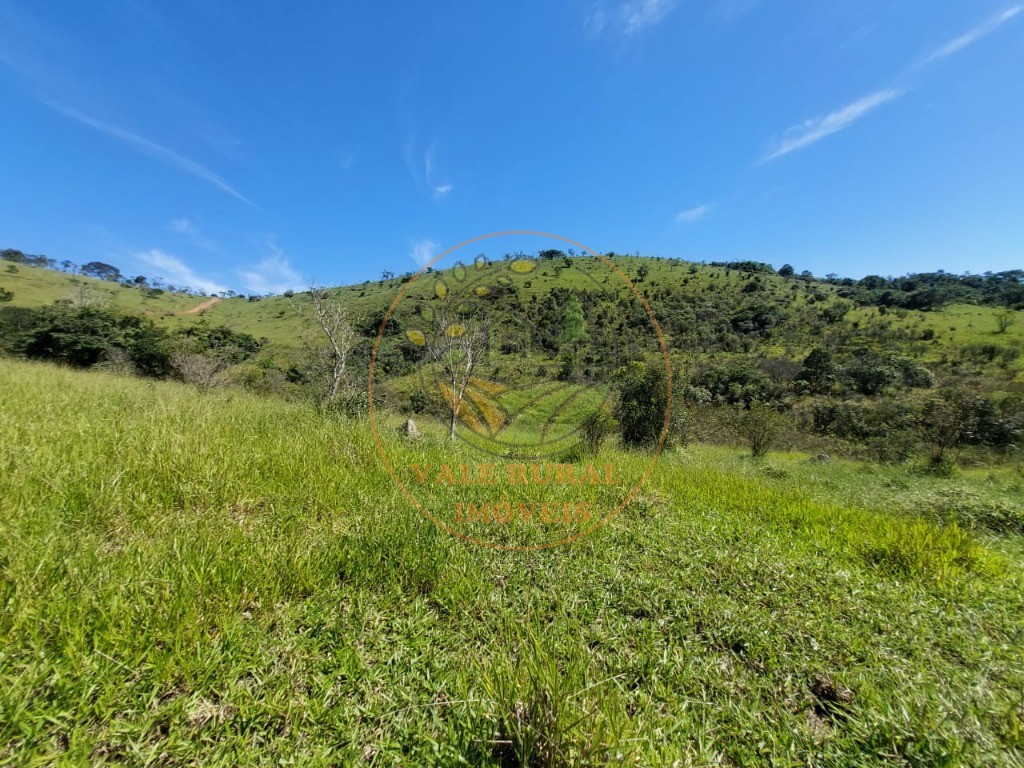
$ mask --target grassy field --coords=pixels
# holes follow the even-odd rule
[[[202,396],[181,385],[6,361],[0,367],[0,765],[781,765],[1020,765],[1024,759],[1024,605],[1021,536],[999,521],[1019,513],[1024,477],[1012,467],[940,478],[787,454],[756,463],[725,449],[694,447],[664,454],[643,492],[608,525],[573,545],[539,552],[507,552],[466,545],[412,512],[385,471],[367,424],[321,417],[313,409],[229,390]],[[456,463],[472,454],[429,433],[410,443],[388,429],[382,437],[389,455]],[[611,447],[600,459],[636,469],[648,458]]]
[[[15,293],[14,305],[19,306],[43,306],[59,300],[73,300],[85,296],[92,300],[108,302],[129,311],[152,313],[155,319],[187,310],[197,305],[203,298],[177,293],[164,293],[148,298],[145,289],[134,287],[123,287],[119,284],[94,278],[69,274],[43,268],[8,264],[0,265],[0,286]]]

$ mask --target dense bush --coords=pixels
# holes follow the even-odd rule
[[[119,369],[129,369],[138,374],[160,378],[169,376],[176,368],[175,355],[188,354],[214,357],[225,366],[246,360],[259,351],[261,344],[250,335],[202,323],[174,333],[164,330],[145,317],[125,313],[100,305],[73,306],[67,302],[59,302],[44,308],[3,307],[0,311],[0,349],[6,353],[53,361],[77,367],[91,367],[103,363]]]
[[[618,427],[611,408],[606,405],[602,405],[586,417],[582,423],[581,428],[582,442],[589,455],[597,455],[605,441]]]
[[[971,391],[951,387],[935,394],[925,401],[921,416],[921,432],[931,448],[932,463],[940,463],[945,459],[947,451],[956,451],[967,445],[982,445],[1005,451],[1018,447],[1024,440],[1024,409],[1019,398],[1009,397],[1000,402]]]
[[[812,429],[817,433],[867,445],[876,458],[884,460],[901,460],[909,457],[919,445],[918,429],[920,422],[920,408],[916,402],[905,400],[877,400],[853,399],[849,400],[826,400],[815,402],[811,409]]]
[[[52,360],[78,367],[93,367],[115,350],[119,350],[140,374],[159,377],[166,376],[170,370],[170,352],[166,333],[146,318],[121,314],[112,310],[96,306],[72,307],[56,305],[36,312],[28,327],[24,329],[22,352],[28,357]]]
[[[998,273],[981,275],[956,275],[943,272],[914,274],[896,278],[886,278],[878,276],[868,276],[858,281],[828,280],[841,286],[838,293],[863,305],[899,306],[908,309],[931,310],[952,303],[984,304],[1009,307],[1024,307],[1024,270],[1010,270]]]
[[[669,392],[668,381],[664,367],[655,363],[633,362],[619,370],[616,375],[619,397],[614,414],[619,423],[623,443],[632,446],[650,446],[659,442],[666,425],[666,413],[669,406]]]
[[[194,353],[214,355],[228,364],[240,363],[258,353],[262,344],[250,334],[235,331],[223,326],[210,326],[204,320],[173,333],[178,347]]]
[[[761,370],[744,363],[729,363],[720,365],[709,365],[700,370],[691,378],[690,385],[685,391],[686,399],[696,403],[709,403],[723,405],[735,405],[740,404],[747,406],[755,402],[771,402],[781,400],[784,394],[783,389]]]

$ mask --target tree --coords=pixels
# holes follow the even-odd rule
[[[765,402],[782,399],[783,390],[769,378],[765,372],[747,363],[733,362],[719,365],[712,365],[698,372],[692,379],[691,393],[687,396],[698,402],[706,400],[721,404],[735,404],[748,405],[754,401]]]
[[[795,272],[794,268],[788,263],[782,266],[778,271],[778,275],[784,277],[788,278],[793,276]]]
[[[49,359],[79,367],[89,367],[96,364],[108,349],[120,345],[121,337],[117,316],[107,310],[93,306],[82,306],[66,311],[57,311],[49,318],[49,322],[40,326],[29,341],[25,353],[30,357]]]
[[[798,376],[799,380],[806,381],[813,392],[824,392],[829,390],[835,379],[835,367],[831,354],[826,350],[820,347],[814,349],[804,358],[802,370]]]
[[[614,414],[619,423],[623,443],[630,446],[651,446],[658,443],[666,426],[666,415],[669,405],[670,395],[667,376],[664,367],[656,364],[650,365],[644,362],[634,361],[616,372],[619,398]]]
[[[760,458],[765,455],[778,438],[781,430],[781,418],[778,412],[770,405],[763,403],[752,403],[748,409],[737,411],[733,421],[735,430],[744,438],[751,449],[753,457]]]
[[[921,427],[922,435],[931,447],[930,461],[933,466],[938,467],[943,466],[946,461],[947,451],[957,451],[963,446],[978,440],[979,416],[985,409],[985,401],[979,396],[971,392],[959,389],[950,389],[943,391],[926,401],[921,418]]]
[[[4,249],[0,251],[0,259],[11,261],[17,263],[25,263],[27,256],[22,252],[15,249]]]
[[[637,273],[636,282],[643,282],[647,277],[649,273],[649,267],[645,264],[638,267]]]
[[[1013,312],[1007,308],[996,311],[995,316],[997,327],[997,333],[1001,334],[1006,333],[1009,328],[1014,324],[1016,318]]]
[[[326,378],[325,403],[329,404],[335,399],[342,385],[347,383],[347,366],[351,355],[356,346],[362,341],[356,329],[356,324],[339,301],[331,298],[325,288],[312,285],[308,289],[309,303],[304,305],[290,298],[293,308],[299,315],[319,328],[327,342],[326,348],[319,350],[319,355]]]
[[[456,426],[467,387],[477,367],[486,355],[489,332],[485,324],[472,320],[451,319],[443,309],[435,312],[435,331],[427,340],[428,359],[437,364],[442,381],[443,391],[449,407],[449,438],[454,439]]]
[[[183,342],[187,351],[200,354],[213,354],[225,360],[227,364],[237,364],[249,359],[260,351],[262,345],[256,338],[247,333],[235,331],[225,326],[210,326],[204,319],[197,323],[189,325],[177,331],[176,334]]]
[[[97,261],[87,263],[81,269],[81,273],[85,275],[90,276],[109,281],[116,281],[120,279],[121,275],[120,270],[108,264]]]
[[[891,365],[890,361],[879,355],[868,353],[860,356],[845,369],[845,373],[859,393],[868,396],[878,395],[887,387],[896,383],[899,379],[899,371]]]
[[[13,299],[14,295],[15,294],[11,291],[0,287],[0,303],[9,302]]]

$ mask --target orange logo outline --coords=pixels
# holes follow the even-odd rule
[[[438,527],[466,541],[490,548],[511,551],[528,551],[546,549],[571,543],[595,531],[617,515],[632,499],[646,481],[659,457],[667,437],[671,416],[672,392],[672,374],[667,344],[659,324],[646,299],[629,278],[606,257],[578,242],[562,236],[534,230],[508,230],[475,236],[444,251],[422,267],[409,281],[402,286],[383,319],[373,346],[368,376],[369,412],[374,438],[384,466],[402,492],[415,508]],[[376,359],[379,345],[391,316],[410,288],[431,266],[450,254],[474,243],[502,236],[530,236],[554,239],[584,251],[603,263],[619,276],[642,304],[656,332],[665,366],[668,395],[664,422],[656,449],[640,478],[617,507],[588,528],[558,541],[529,545],[508,545],[481,540],[453,528],[427,511],[415,498],[398,476],[391,464],[379,433],[373,394]]]

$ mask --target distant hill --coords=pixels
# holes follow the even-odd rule
[[[1024,444],[1024,312],[1015,308],[1021,275],[952,276],[939,273],[901,278],[823,279],[754,262],[707,264],[635,256],[583,257],[549,251],[537,256],[475,262],[417,276],[409,274],[329,289],[326,295],[347,310],[360,337],[347,361],[345,397],[335,406],[365,413],[371,349],[376,349],[375,398],[394,413],[443,413],[444,386],[423,388],[422,372],[430,367],[425,340],[435,338],[439,317],[486,326],[489,351],[470,395],[473,416],[489,424],[518,413],[516,425],[537,422],[543,434],[557,427],[559,408],[607,397],[631,362],[657,359],[662,351],[647,309],[655,316],[673,368],[673,423],[705,443],[736,439],[736,413],[773,412],[785,418],[789,443],[900,462],[927,449],[940,461],[947,446],[971,446],[1007,457]],[[310,295],[206,297],[125,278],[111,265],[95,263],[86,266],[89,276],[9,260],[0,268],[0,348],[12,354],[82,365],[118,366],[126,357],[135,372],[209,383],[215,375],[255,391],[287,397],[321,398],[326,390],[322,335],[298,310],[310,303]],[[98,304],[117,309],[127,316],[74,308]],[[378,330],[394,303],[394,310],[378,343]]]
[[[819,279],[753,262],[702,264],[670,259],[614,255],[609,260],[646,298],[673,349],[689,353],[799,356],[822,343],[844,349],[869,343],[896,348],[935,364],[980,344],[1009,349],[1024,342],[1024,312],[1011,312],[1011,325],[999,334],[997,317],[1006,310],[999,303],[1024,297],[1023,271],[967,278],[938,273],[901,278]],[[10,306],[38,307],[85,293],[126,311],[145,314],[162,326],[174,328],[200,322],[226,326],[267,340],[270,352],[287,355],[299,347],[303,324],[292,308],[298,296],[232,297],[190,314],[205,301],[205,296],[110,281],[22,263],[0,261],[0,287],[14,294]],[[495,315],[498,326],[536,325],[571,293],[596,297],[586,308],[588,325],[628,332],[630,289],[604,264],[591,257],[569,257],[562,254],[531,260],[528,270],[517,271],[511,261],[492,261],[477,274],[470,274],[473,284],[489,292],[472,300]],[[369,323],[380,319],[400,290],[408,291],[403,307],[434,297],[439,281],[457,290],[459,272],[446,270],[420,276],[408,287],[412,274],[331,289],[331,293]],[[936,303],[942,295],[955,301],[928,309],[908,309],[899,305]],[[1017,357],[1010,369],[1019,372],[1022,361]]]

